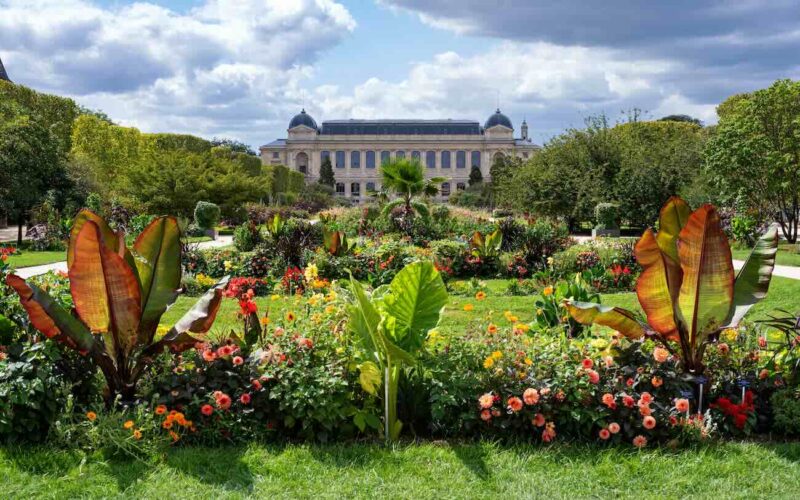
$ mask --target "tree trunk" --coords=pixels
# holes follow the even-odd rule
[[[21,248],[23,241],[23,225],[25,221],[24,215],[21,212],[18,216],[18,225],[17,246]]]

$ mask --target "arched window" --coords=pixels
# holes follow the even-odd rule
[[[336,169],[337,168],[345,168],[345,151],[336,151],[335,156]]]
[[[352,182],[354,183],[351,183],[351,197],[359,197],[360,195],[360,183],[356,182]]]
[[[450,168],[451,166],[451,155],[450,151],[442,151],[441,156],[441,168]]]
[[[366,190],[367,194],[371,193],[376,191],[374,182],[367,182],[366,185]]]
[[[449,196],[451,188],[450,187],[450,182],[446,182],[441,185],[441,195],[444,196]]]
[[[399,159],[405,158],[405,151],[396,151],[395,157]]]
[[[351,168],[359,168],[361,167],[360,162],[361,158],[361,154],[360,151],[351,151]]]
[[[304,152],[302,152],[297,154],[295,158],[295,162],[298,171],[304,174],[308,174],[308,155]]]
[[[411,155],[412,159],[419,161],[421,161],[421,155],[420,151],[412,151]]]
[[[436,166],[436,153],[433,151],[427,151],[426,154],[426,164],[427,168],[434,169]]]
[[[481,165],[481,155],[480,151],[472,151],[471,154],[471,166],[476,166],[480,167]]]
[[[461,182],[459,182],[456,187],[457,189],[457,191],[463,191],[467,188],[466,187],[465,183]]]
[[[336,194],[338,195],[345,195],[345,184],[340,182],[339,182],[335,184]]]
[[[466,151],[457,151],[456,154],[456,168],[466,168]]]
[[[320,163],[323,163],[325,160],[330,158],[330,151],[322,151],[320,155]]]
[[[390,161],[390,152],[388,151],[382,151],[381,154],[381,164],[385,164]]]
[[[376,159],[375,151],[367,151],[366,154],[366,168],[370,169],[374,169],[376,165],[375,166],[376,163],[375,159]]]

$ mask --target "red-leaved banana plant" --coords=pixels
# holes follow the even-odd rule
[[[661,208],[658,234],[648,228],[635,246],[635,255],[643,270],[637,282],[636,293],[648,322],[640,322],[632,312],[620,308],[567,300],[568,310],[575,320],[585,324],[595,323],[610,327],[630,338],[651,337],[661,341],[671,352],[678,353],[685,371],[697,375],[704,373],[703,355],[706,345],[722,328],[737,326],[749,309],[766,295],[771,280],[778,244],[777,231],[772,227],[760,238],[741,270],[735,276],[728,240],[721,228],[719,216],[715,208],[707,204],[694,211],[680,198],[674,196]]]
[[[166,349],[179,352],[193,346],[211,328],[221,301],[226,279],[210,290],[161,339],[155,339],[160,318],[178,295],[181,278],[181,257],[180,230],[174,217],[157,217],[139,236],[130,250],[126,247],[123,234],[112,230],[105,220],[88,210],[83,210],[76,217],[71,231],[67,259],[70,288],[74,304],[74,311],[67,311],[41,289],[12,274],[5,280],[17,293],[30,318],[31,324],[47,337],[62,342],[94,360],[106,378],[110,401],[119,393],[126,402],[134,399],[138,380],[155,355]]]

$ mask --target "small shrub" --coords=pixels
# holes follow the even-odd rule
[[[238,226],[234,232],[234,244],[239,251],[248,252],[253,250],[262,240],[260,229],[256,224],[250,221]]]
[[[202,201],[198,201],[194,211],[194,223],[200,228],[204,230],[212,229],[219,223],[221,211],[219,206],[213,203]]]
[[[789,436],[800,436],[800,389],[796,388],[786,388],[775,392],[770,399],[774,416],[773,427],[775,431],[781,434]]]
[[[611,203],[598,203],[595,208],[596,229],[618,229],[619,213],[619,205]]]

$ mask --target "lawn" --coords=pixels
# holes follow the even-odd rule
[[[247,497],[320,498],[596,498],[609,497],[636,498],[658,497],[675,498],[691,496],[727,498],[796,498],[800,491],[796,478],[800,475],[800,444],[726,443],[692,450],[672,451],[665,449],[636,451],[630,448],[609,448],[561,443],[551,446],[506,446],[490,443],[459,443],[433,442],[387,448],[372,444],[264,446],[256,445],[215,449],[201,448],[180,448],[169,451],[163,459],[148,463],[41,448],[13,449],[0,447],[0,473],[6,498],[128,497],[133,498],[242,498]]]
[[[9,256],[7,263],[16,268],[36,266],[58,262],[66,260],[66,251],[37,251],[21,250],[18,255]]]
[[[452,296],[445,310],[439,330],[444,334],[459,334],[471,320],[489,315],[501,326],[509,324],[502,315],[504,311],[509,310],[523,322],[529,322],[534,319],[533,300],[532,296],[510,296],[503,294],[508,280],[485,280],[489,290],[485,299],[479,302],[472,297]],[[769,294],[766,299],[754,306],[747,317],[748,321],[766,319],[768,314],[778,309],[784,309],[794,313],[800,310],[800,280],[778,277],[773,277]],[[271,318],[281,318],[287,310],[300,311],[304,305],[300,299],[282,296],[278,301],[267,297],[256,298],[260,314],[269,309]],[[223,302],[212,332],[223,333],[241,329],[237,314],[238,306],[235,300],[229,299]],[[602,303],[621,307],[641,312],[635,293],[630,292],[603,295]],[[179,297],[175,304],[169,309],[162,319],[162,324],[171,326],[197,299],[193,297]],[[463,306],[468,303],[473,304],[474,308],[471,312],[464,311]]]
[[[776,258],[776,264],[779,265],[800,267],[800,253],[797,244],[791,244],[781,240]],[[739,260],[744,260],[750,255],[750,249],[732,249],[733,258]]]

